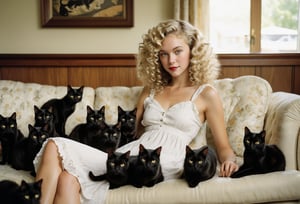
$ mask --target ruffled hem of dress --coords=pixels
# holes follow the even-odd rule
[[[54,138],[50,138],[45,142],[44,142],[41,149],[36,156],[33,162],[35,169],[36,172],[39,167],[46,144],[51,140],[56,144],[58,151],[59,155],[61,159],[62,168],[68,172],[70,174],[77,178],[80,185],[83,183],[83,182],[80,177],[76,172],[76,169],[74,165],[72,160],[69,158],[71,158],[65,150],[64,152],[65,147],[64,149],[65,142],[61,140],[57,140]],[[81,191],[81,204],[82,202],[82,197],[89,197],[85,195],[83,196],[83,191]],[[67,158],[69,159],[66,159]]]

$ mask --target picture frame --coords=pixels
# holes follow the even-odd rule
[[[41,21],[42,27],[133,27],[134,22],[133,9],[133,0],[68,0],[41,0]]]

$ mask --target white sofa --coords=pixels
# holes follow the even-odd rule
[[[222,178],[217,175],[208,181],[202,182],[195,188],[189,188],[184,180],[180,179],[165,181],[152,187],[136,188],[132,186],[125,186],[109,191],[106,201],[107,204],[118,204],[167,203],[246,203],[300,203],[300,95],[281,92],[273,92],[268,82],[261,78],[253,76],[244,76],[233,79],[225,79],[217,80],[214,84],[221,96],[224,108],[228,135],[232,146],[238,157],[238,162],[242,163],[243,145],[243,132],[245,125],[254,131],[266,130],[268,143],[277,144],[285,154],[286,160],[286,171],[266,174],[249,176],[237,179],[227,178]],[[54,86],[3,80],[0,80],[0,115],[10,116],[12,112],[17,111],[17,120],[19,129],[26,135],[28,134],[28,124],[34,124],[34,105],[40,106],[50,98],[60,98],[66,94],[66,86]],[[66,132],[69,133],[75,125],[85,122],[87,104],[95,108],[106,105],[106,121],[112,124],[117,121],[117,106],[119,105],[125,109],[134,109],[137,99],[142,87],[99,87],[95,89],[88,87],[84,88],[83,100],[77,104],[75,112],[71,115],[66,124]],[[0,165],[0,180],[9,179],[19,182],[23,179],[30,181],[34,179],[28,172],[15,170],[7,165]],[[195,147],[205,144],[213,145],[209,128],[205,126],[191,145]],[[203,133],[207,137],[200,137]]]

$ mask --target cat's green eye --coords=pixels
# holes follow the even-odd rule
[[[113,136],[116,137],[119,135],[116,133],[114,133]]]
[[[90,117],[90,120],[93,121],[95,120],[94,117]]]
[[[257,145],[261,143],[258,141],[255,142],[256,146]]]
[[[134,122],[134,119],[132,118],[131,117],[130,122]]]
[[[71,96],[69,97],[73,99],[75,97],[73,95],[69,95]]]
[[[193,161],[191,159],[187,161],[190,162],[188,163],[193,164]]]
[[[204,162],[200,160],[201,161],[198,161],[199,166],[200,165]]]
[[[126,121],[125,118],[122,118],[121,121],[124,122]]]
[[[246,140],[246,143],[249,144],[251,142],[248,140]]]
[[[46,116],[46,119],[49,119],[50,117],[51,116]]]
[[[12,128],[16,126],[13,124],[10,125],[11,129]]]
[[[35,135],[31,138],[36,139],[37,139],[37,136]]]
[[[108,137],[106,136],[110,135],[106,132],[104,134],[104,136]]]
[[[7,127],[5,125],[1,125],[1,128],[4,129]]]
[[[37,116],[39,117],[37,118],[41,120],[43,118],[41,116]]]
[[[152,160],[151,163],[154,164],[157,162],[156,160]]]
[[[31,199],[30,198],[30,196],[28,195],[24,195],[24,198],[27,200]]]
[[[125,167],[125,163],[121,163],[120,166],[120,167],[124,168],[122,167]]]
[[[143,158],[141,158],[141,161],[144,163],[147,161]]]
[[[41,196],[39,194],[35,194],[34,197],[36,199],[37,199]]]
[[[80,96],[76,96],[77,99],[80,99],[82,97]]]
[[[46,138],[46,135],[42,135],[41,138],[44,139]]]
[[[114,162],[110,162],[110,166],[113,167],[115,166],[115,163]]]

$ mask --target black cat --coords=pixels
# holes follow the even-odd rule
[[[7,164],[5,163],[11,164],[12,159],[15,146],[18,141],[24,138],[24,136],[22,132],[18,129],[17,125],[16,116],[16,112],[15,112],[9,117],[4,117],[0,114],[0,138],[2,149],[2,160],[0,164]]]
[[[139,154],[136,156],[132,156],[132,159],[130,160],[129,175],[129,184],[130,184],[138,188],[140,188],[143,186],[151,187],[160,182],[164,179],[161,168],[160,161],[160,155],[162,147],[161,146],[155,149],[147,149],[141,144],[140,143],[139,150]]]
[[[114,152],[119,145],[121,136],[121,124],[119,123],[111,125],[104,122],[103,125],[103,127],[100,133],[101,134],[89,139],[90,143],[88,145],[108,153],[110,153]]]
[[[13,156],[12,163],[12,167],[18,170],[22,170],[31,171],[31,175],[35,176],[35,173],[33,163],[34,158],[41,148],[43,144],[49,136],[49,131],[46,126],[42,127],[33,127],[33,126],[29,124],[28,127],[29,131],[29,135],[21,140],[16,144]]]
[[[51,99],[48,101],[43,105],[42,105],[41,109],[45,109],[47,110],[52,109],[54,115],[54,119],[55,129],[59,136],[66,137],[65,130],[65,126],[67,118],[75,111],[75,108],[76,104],[82,100],[83,92],[84,88],[83,86],[79,87],[81,88],[75,89],[68,85],[67,88],[67,93],[63,98],[59,99]]]
[[[206,145],[198,149],[192,149],[188,146],[186,146],[186,154],[184,162],[184,170],[183,177],[187,182],[189,186],[189,187],[193,187],[197,186],[200,182],[207,180],[211,178],[215,175],[216,171],[217,163],[217,157],[213,149]]]
[[[49,137],[57,137],[59,136],[55,129],[54,119],[54,115],[52,111],[52,107],[51,107],[48,109],[41,109],[36,106],[34,106],[35,120],[34,128],[35,127],[40,127],[42,128],[46,126],[46,130],[47,129],[49,133]]]
[[[15,181],[6,180],[2,180],[0,183],[0,194],[1,204],[38,204],[40,203],[41,191],[42,179],[40,180],[35,182],[29,183],[23,180],[22,180],[20,185],[14,182]]]
[[[275,145],[269,145],[265,144],[265,129],[259,133],[254,133],[250,131],[248,127],[245,127],[245,133],[243,142],[245,148],[243,158],[244,156],[244,161],[242,165],[237,172],[233,173],[231,177],[233,178],[237,178],[249,175],[258,174],[262,174],[277,171],[284,171],[286,163],[284,155],[280,149]]]
[[[105,119],[105,106],[103,106],[98,110],[94,110],[89,106],[87,106],[87,110],[86,123],[79,124],[76,126],[74,128],[69,135],[69,138],[75,140],[84,144],[91,145],[95,143],[101,135],[101,130],[105,127],[104,123]]]
[[[106,164],[107,169],[107,173],[106,173],[102,175],[96,176],[90,171],[89,174],[90,179],[94,181],[99,181],[106,180],[108,181],[110,185],[110,189],[118,188],[118,187],[129,184],[128,183],[129,173],[128,174],[129,166],[130,150],[125,153],[114,152],[110,154],[109,153]]]
[[[136,108],[132,110],[126,111],[119,106],[118,107],[118,121],[121,122],[121,139],[119,147],[130,142],[134,140],[135,138],[135,129],[136,113],[137,109]]]

